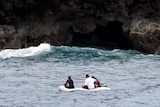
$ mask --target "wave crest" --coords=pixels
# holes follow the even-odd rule
[[[51,45],[47,43],[42,43],[38,46],[32,46],[28,48],[18,49],[8,49],[0,51],[0,58],[4,58],[19,57],[24,57],[33,56],[41,54],[45,52],[49,52],[51,49]]]

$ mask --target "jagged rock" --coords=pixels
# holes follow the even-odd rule
[[[136,48],[137,49],[146,53],[154,53],[158,54],[158,51],[157,50],[160,46],[160,22],[157,20],[158,21],[146,19],[136,19],[132,21],[130,34],[130,38],[132,42]]]
[[[0,25],[0,45],[1,49],[10,47],[11,48],[18,48],[19,46],[18,47],[19,43],[20,42],[16,42],[17,44],[18,45],[14,44],[15,40],[17,41],[16,38],[17,40],[17,36],[15,27],[12,25]]]
[[[91,32],[96,28],[95,19],[92,17],[87,17],[79,19],[78,19],[74,21],[72,27],[73,25],[73,30],[76,32],[83,33],[81,34],[86,34]]]
[[[126,46],[129,44],[133,45],[135,49],[147,53],[159,54],[159,39],[159,32],[160,4],[160,0],[109,0],[46,0],[48,1],[40,0],[0,0],[0,35],[1,49],[10,48],[21,48],[21,46],[25,44],[28,46],[37,45],[43,42],[48,42],[53,45],[70,45],[77,40],[79,44],[84,38],[85,43],[91,43],[95,45],[99,42],[97,41],[104,42],[100,44],[116,44]],[[96,38],[93,42],[92,38]],[[105,48],[108,45],[104,45]],[[99,29],[102,28],[102,30]]]

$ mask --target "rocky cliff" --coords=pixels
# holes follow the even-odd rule
[[[135,49],[145,53],[160,54],[160,0],[45,0],[0,0],[0,49],[13,48],[18,48],[35,45],[38,45],[43,42],[47,42],[53,45],[68,45],[87,46],[91,46],[100,47],[108,49],[112,48],[129,49]]]

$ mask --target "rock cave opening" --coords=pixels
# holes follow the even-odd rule
[[[105,26],[97,26],[95,30],[94,31],[87,34],[77,33],[74,32],[73,35],[73,39],[71,45],[74,46],[88,47],[92,47],[106,49],[123,49],[127,50],[129,49],[133,49],[133,47],[130,43],[128,39],[123,35],[123,32],[122,23],[118,21],[114,21],[109,23]]]

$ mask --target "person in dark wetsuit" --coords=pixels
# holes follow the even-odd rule
[[[68,76],[68,79],[64,85],[66,88],[74,88],[74,83],[70,76]]]
[[[101,87],[99,80],[93,76],[91,77],[97,80],[95,81],[94,85],[95,83],[95,88],[100,87]]]

